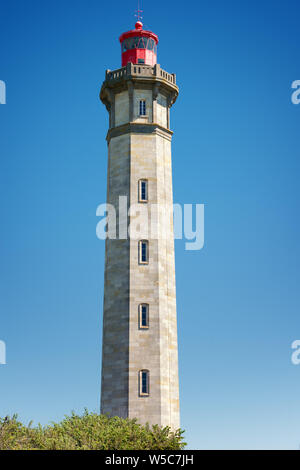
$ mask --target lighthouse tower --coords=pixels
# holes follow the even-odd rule
[[[107,135],[108,154],[107,202],[116,209],[116,237],[108,237],[106,241],[103,334],[101,402],[101,413],[127,418],[137,418],[139,422],[169,426],[174,430],[179,428],[179,407],[178,362],[173,219],[172,212],[167,210],[173,205],[172,188],[171,149],[170,109],[178,95],[176,76],[163,70],[157,62],[157,52],[158,36],[152,32],[144,30],[142,22],[138,21],[134,29],[123,34],[119,37],[122,53],[122,68],[106,72],[106,77],[101,89],[100,98],[109,113],[109,127]],[[132,236],[129,229],[138,218],[141,232]]]

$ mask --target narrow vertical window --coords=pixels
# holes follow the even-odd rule
[[[149,305],[147,304],[140,304],[139,309],[139,327],[142,329],[149,329]]]
[[[141,370],[139,374],[139,385],[140,395],[143,396],[149,396],[149,371],[147,370]]]
[[[143,240],[139,242],[139,262],[142,264],[148,264],[149,260],[149,256],[148,241],[144,240]]]
[[[146,100],[140,100],[139,105],[139,112],[141,116],[145,116],[146,114]]]
[[[148,200],[148,181],[146,180],[140,180],[139,183],[139,202],[147,202]]]

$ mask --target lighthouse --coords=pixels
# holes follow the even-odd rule
[[[169,208],[173,206],[171,143],[173,134],[170,124],[170,110],[178,95],[175,74],[166,72],[157,62],[158,36],[151,31],[145,30],[140,20],[133,29],[120,35],[122,67],[116,70],[108,70],[99,95],[109,114],[109,127],[106,138],[108,146],[107,203],[115,208],[116,236],[106,238],[105,255],[101,392],[101,413],[124,418],[135,418],[142,424],[168,426],[173,430],[180,428],[179,406],[178,361],[174,244],[173,215]],[[136,222],[138,216],[140,230],[133,237],[130,229]],[[144,230],[150,226],[154,229],[154,234]]]

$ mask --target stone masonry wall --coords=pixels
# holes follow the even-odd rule
[[[149,233],[149,264],[140,266],[138,256],[138,240],[147,238],[142,234],[135,239],[106,240],[104,306],[103,321],[103,340],[101,412],[124,417],[137,418],[139,422],[169,426],[175,430],[180,426],[179,410],[176,301],[173,227],[172,212],[162,210],[158,215],[155,226],[161,236],[152,239]],[[146,122],[149,127],[155,115],[156,123],[165,128],[134,127],[120,131],[109,137],[108,156],[107,202],[114,205],[117,211],[117,227],[119,222],[118,205],[120,196],[127,196],[128,205],[137,204],[142,210],[149,209],[151,204],[159,204],[171,207],[173,202],[172,189],[171,135],[167,128],[169,123],[167,101],[165,94],[159,93],[153,98],[154,91],[148,85],[144,89],[140,86],[135,88],[130,96],[128,90],[116,90],[113,102],[114,125],[116,129],[130,121],[130,109],[133,110],[133,122]],[[150,371],[150,395],[145,397],[139,395],[139,372],[142,368]],[[149,303],[149,329],[139,329],[138,308],[141,303]],[[148,179],[148,203],[138,203],[138,183],[140,179]],[[147,106],[147,120],[138,117],[140,99],[145,99]],[[139,218],[142,228],[154,224],[150,212]],[[134,223],[136,215],[131,215],[128,219],[128,223]],[[128,102],[132,95],[133,103]]]

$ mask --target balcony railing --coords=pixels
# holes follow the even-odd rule
[[[176,85],[176,74],[170,74],[162,69],[159,64],[153,65],[155,66],[128,63],[126,66],[116,70],[111,71],[109,70],[106,71],[106,80],[111,81],[117,81],[122,79],[125,77],[133,77],[137,76],[144,77],[156,77],[165,80],[171,84]]]

